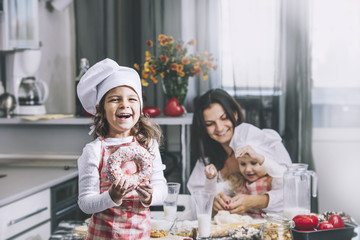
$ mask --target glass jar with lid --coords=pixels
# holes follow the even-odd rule
[[[294,226],[294,222],[291,220],[282,216],[273,214],[266,214],[264,217],[266,221],[263,226],[262,230],[263,234],[263,240],[293,240],[291,230]]]

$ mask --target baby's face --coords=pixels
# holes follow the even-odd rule
[[[237,159],[239,166],[241,174],[244,176],[247,181],[253,182],[266,175],[267,174],[266,172],[258,162],[247,155],[244,156]]]
[[[141,111],[140,101],[138,96],[135,91],[131,88],[126,86],[119,86],[121,87],[116,87],[110,90],[105,96],[104,108],[105,110],[105,116],[109,124],[109,134],[105,137],[117,138],[121,138],[130,136],[131,130],[138,121],[140,117]]]

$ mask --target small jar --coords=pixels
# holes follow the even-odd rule
[[[262,239],[265,240],[292,240],[292,234],[291,230],[294,226],[294,222],[291,220],[287,218],[278,215],[270,214],[266,214],[264,218],[265,218],[266,221],[263,226],[262,231]]]

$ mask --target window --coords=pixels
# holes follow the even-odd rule
[[[314,127],[360,127],[360,70],[359,66],[360,60],[360,2],[357,0],[350,0],[346,1],[338,0],[317,0],[312,2],[311,36],[312,42],[312,70],[313,90],[312,94],[313,110],[313,123]]]
[[[220,50],[220,54],[222,87],[230,91],[236,88],[236,91],[246,91],[246,95],[259,95],[259,89],[262,88],[262,96],[266,90],[270,90],[272,95],[273,88],[277,86],[277,79],[279,32],[279,18],[280,4],[278,0],[269,0],[265,1],[257,0],[221,0]],[[242,95],[240,94],[234,93],[234,95]]]

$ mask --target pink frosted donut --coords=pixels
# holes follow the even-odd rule
[[[152,172],[152,161],[153,157],[145,148],[138,145],[131,145],[129,146],[122,146],[112,154],[109,158],[107,162],[107,174],[110,181],[112,183],[121,176],[125,176],[130,183],[137,186],[141,183],[151,178]],[[135,174],[128,174],[121,168],[123,164],[130,161],[134,161],[137,169]]]

